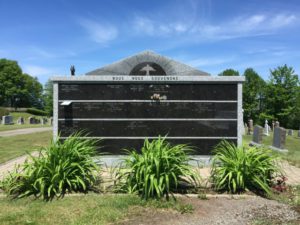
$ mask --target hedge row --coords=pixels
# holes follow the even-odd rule
[[[48,116],[48,113],[45,111],[34,108],[29,108],[25,111],[28,113],[39,116]]]

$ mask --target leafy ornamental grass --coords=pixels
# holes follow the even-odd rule
[[[297,133],[295,130],[293,136],[287,136],[286,139],[286,149],[288,149],[288,152],[286,153],[277,153],[281,156],[280,157],[288,161],[292,164],[296,166],[300,167],[300,138],[297,137]],[[270,136],[263,136],[263,141],[262,141],[264,145],[268,146],[272,145],[273,135],[272,131],[270,134]],[[252,139],[252,135],[244,135],[243,138],[243,144],[248,146],[250,142]]]
[[[217,190],[225,190],[234,193],[238,193],[247,190],[256,191],[254,192],[261,191],[270,195],[271,192],[270,187],[272,184],[272,179],[280,173],[280,169],[276,163],[277,157],[269,150],[262,148],[250,147],[252,148],[237,147],[233,144],[226,141],[223,141],[214,149],[215,155],[212,162],[212,170],[211,177],[214,185]]]
[[[91,139],[79,139],[79,137],[83,135],[80,133],[76,133],[63,142],[57,141],[52,141],[49,147],[44,147],[39,153],[39,157],[34,157],[30,156],[30,160],[27,160],[22,166],[18,167],[15,171],[10,173],[1,183],[0,187],[10,195],[17,197],[23,197],[32,195],[46,199],[51,199],[55,196],[59,197],[71,192],[86,192],[95,182],[98,174],[97,170],[98,168],[91,157],[95,154],[96,141]]]
[[[185,182],[194,185],[197,183],[198,179],[197,175],[193,170],[193,169],[188,163],[191,159],[188,155],[193,150],[189,146],[182,144],[173,146],[164,139],[166,138],[159,137],[159,138],[150,142],[146,139],[139,155],[136,150],[128,151],[126,152],[130,155],[125,159],[125,169],[120,170],[118,177],[122,189],[129,193],[137,193],[144,199],[155,198],[159,199],[164,197],[168,200],[170,195],[177,191],[179,182]]]
[[[43,147],[47,146],[50,142],[52,135],[52,131],[47,131],[45,132],[36,133],[30,134],[20,135],[8,137],[0,137],[0,163],[2,163],[15,158],[23,155],[27,152],[37,151],[38,150],[42,147]]]

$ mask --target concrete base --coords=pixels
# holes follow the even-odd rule
[[[126,157],[126,155],[107,155],[103,156],[98,156],[94,157],[94,161],[99,165],[110,167],[120,166],[123,161]],[[208,155],[193,155],[191,156],[192,160],[188,163],[191,165],[197,167],[203,167],[208,166],[211,164],[211,160],[212,156]]]
[[[269,148],[276,151],[285,153],[289,151],[286,149],[281,149],[273,146],[269,146]]]
[[[260,147],[263,145],[252,141],[249,143],[249,146],[253,146]]]

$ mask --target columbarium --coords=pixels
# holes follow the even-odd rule
[[[123,155],[123,149],[140,148],[145,138],[154,139],[159,136],[166,136],[168,141],[175,144],[180,143],[190,144],[195,147],[195,155],[207,156],[211,155],[213,147],[224,139],[239,145],[242,143],[242,87],[243,77],[235,76],[214,76],[171,59],[146,50],[145,52],[126,58],[114,63],[92,71],[80,76],[67,76],[53,77],[54,91],[54,110],[53,133],[55,138],[65,139],[74,132],[84,129],[88,134],[88,138],[101,139],[101,151],[114,155]]]

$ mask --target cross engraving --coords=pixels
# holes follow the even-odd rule
[[[150,64],[148,64],[139,71],[146,71],[146,75],[150,75],[150,71],[157,71],[152,67],[148,65]]]

